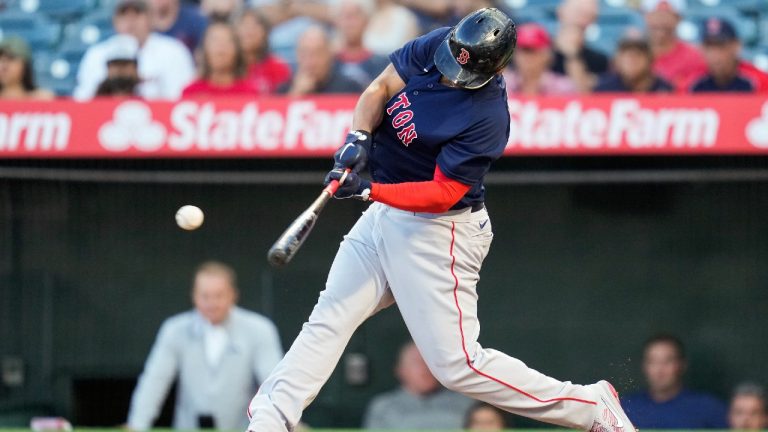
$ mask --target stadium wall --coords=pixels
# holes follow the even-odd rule
[[[690,386],[726,396],[732,385],[745,379],[767,382],[768,345],[761,342],[768,322],[768,266],[768,182],[759,182],[586,185],[491,185],[487,196],[495,237],[479,286],[483,345],[510,352],[545,373],[583,383],[609,377],[623,391],[639,387],[639,346],[646,337],[657,331],[675,331],[690,345]],[[123,394],[131,391],[125,384],[137,376],[162,319],[188,308],[191,272],[200,261],[215,258],[231,263],[239,273],[243,305],[274,318],[286,349],[314,304],[339,241],[365,207],[357,202],[336,202],[329,206],[308,242],[288,268],[273,271],[264,258],[270,243],[317,193],[317,186],[137,184],[0,180],[0,357],[23,359],[26,380],[22,387],[0,386],[0,411],[9,420],[12,412],[55,413],[71,417],[75,423],[99,423],[85,418],[76,394],[77,383],[93,379],[120,384]],[[397,347],[408,338],[395,306],[370,319],[353,338],[346,353],[362,353],[369,358],[370,382],[363,386],[346,385],[342,363],[305,418],[314,426],[357,426],[368,397],[395,386],[392,369]],[[173,213],[185,203],[196,203],[206,211],[206,224],[196,232],[183,232],[174,225]],[[125,395],[101,394],[102,412],[125,413]]]

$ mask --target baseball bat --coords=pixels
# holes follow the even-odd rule
[[[268,252],[267,257],[270,264],[274,267],[281,267],[288,264],[309,235],[313,228],[321,212],[330,199],[336,192],[350,170],[348,168],[340,181],[336,180],[331,181],[309,207],[297,217],[275,242]]]

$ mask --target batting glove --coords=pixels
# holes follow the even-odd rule
[[[367,162],[367,158],[368,150],[372,142],[372,135],[366,131],[355,130],[350,132],[346,137],[344,145],[337,150],[334,155],[334,169],[344,169],[348,168],[358,174],[364,167]]]
[[[360,177],[356,172],[352,171],[345,175],[345,169],[334,169],[327,174],[325,178],[324,185],[328,185],[331,181],[335,180],[339,181],[343,178],[345,179],[333,196],[340,199],[353,198],[363,201],[369,201],[371,189],[371,182]]]

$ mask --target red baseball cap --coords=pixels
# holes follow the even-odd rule
[[[549,48],[551,45],[551,39],[547,31],[543,26],[536,24],[524,24],[517,28],[517,47],[524,49],[537,49]]]

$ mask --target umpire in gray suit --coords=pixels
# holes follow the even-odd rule
[[[226,430],[241,430],[247,427],[246,408],[258,386],[281,359],[283,354],[276,327],[267,317],[236,307],[237,293],[235,272],[227,265],[216,262],[206,262],[196,270],[192,296],[195,309],[168,318],[161,327],[133,394],[128,417],[128,428],[139,432],[151,428],[173,382],[178,378],[176,404],[173,424],[174,428],[187,430],[209,427]]]

